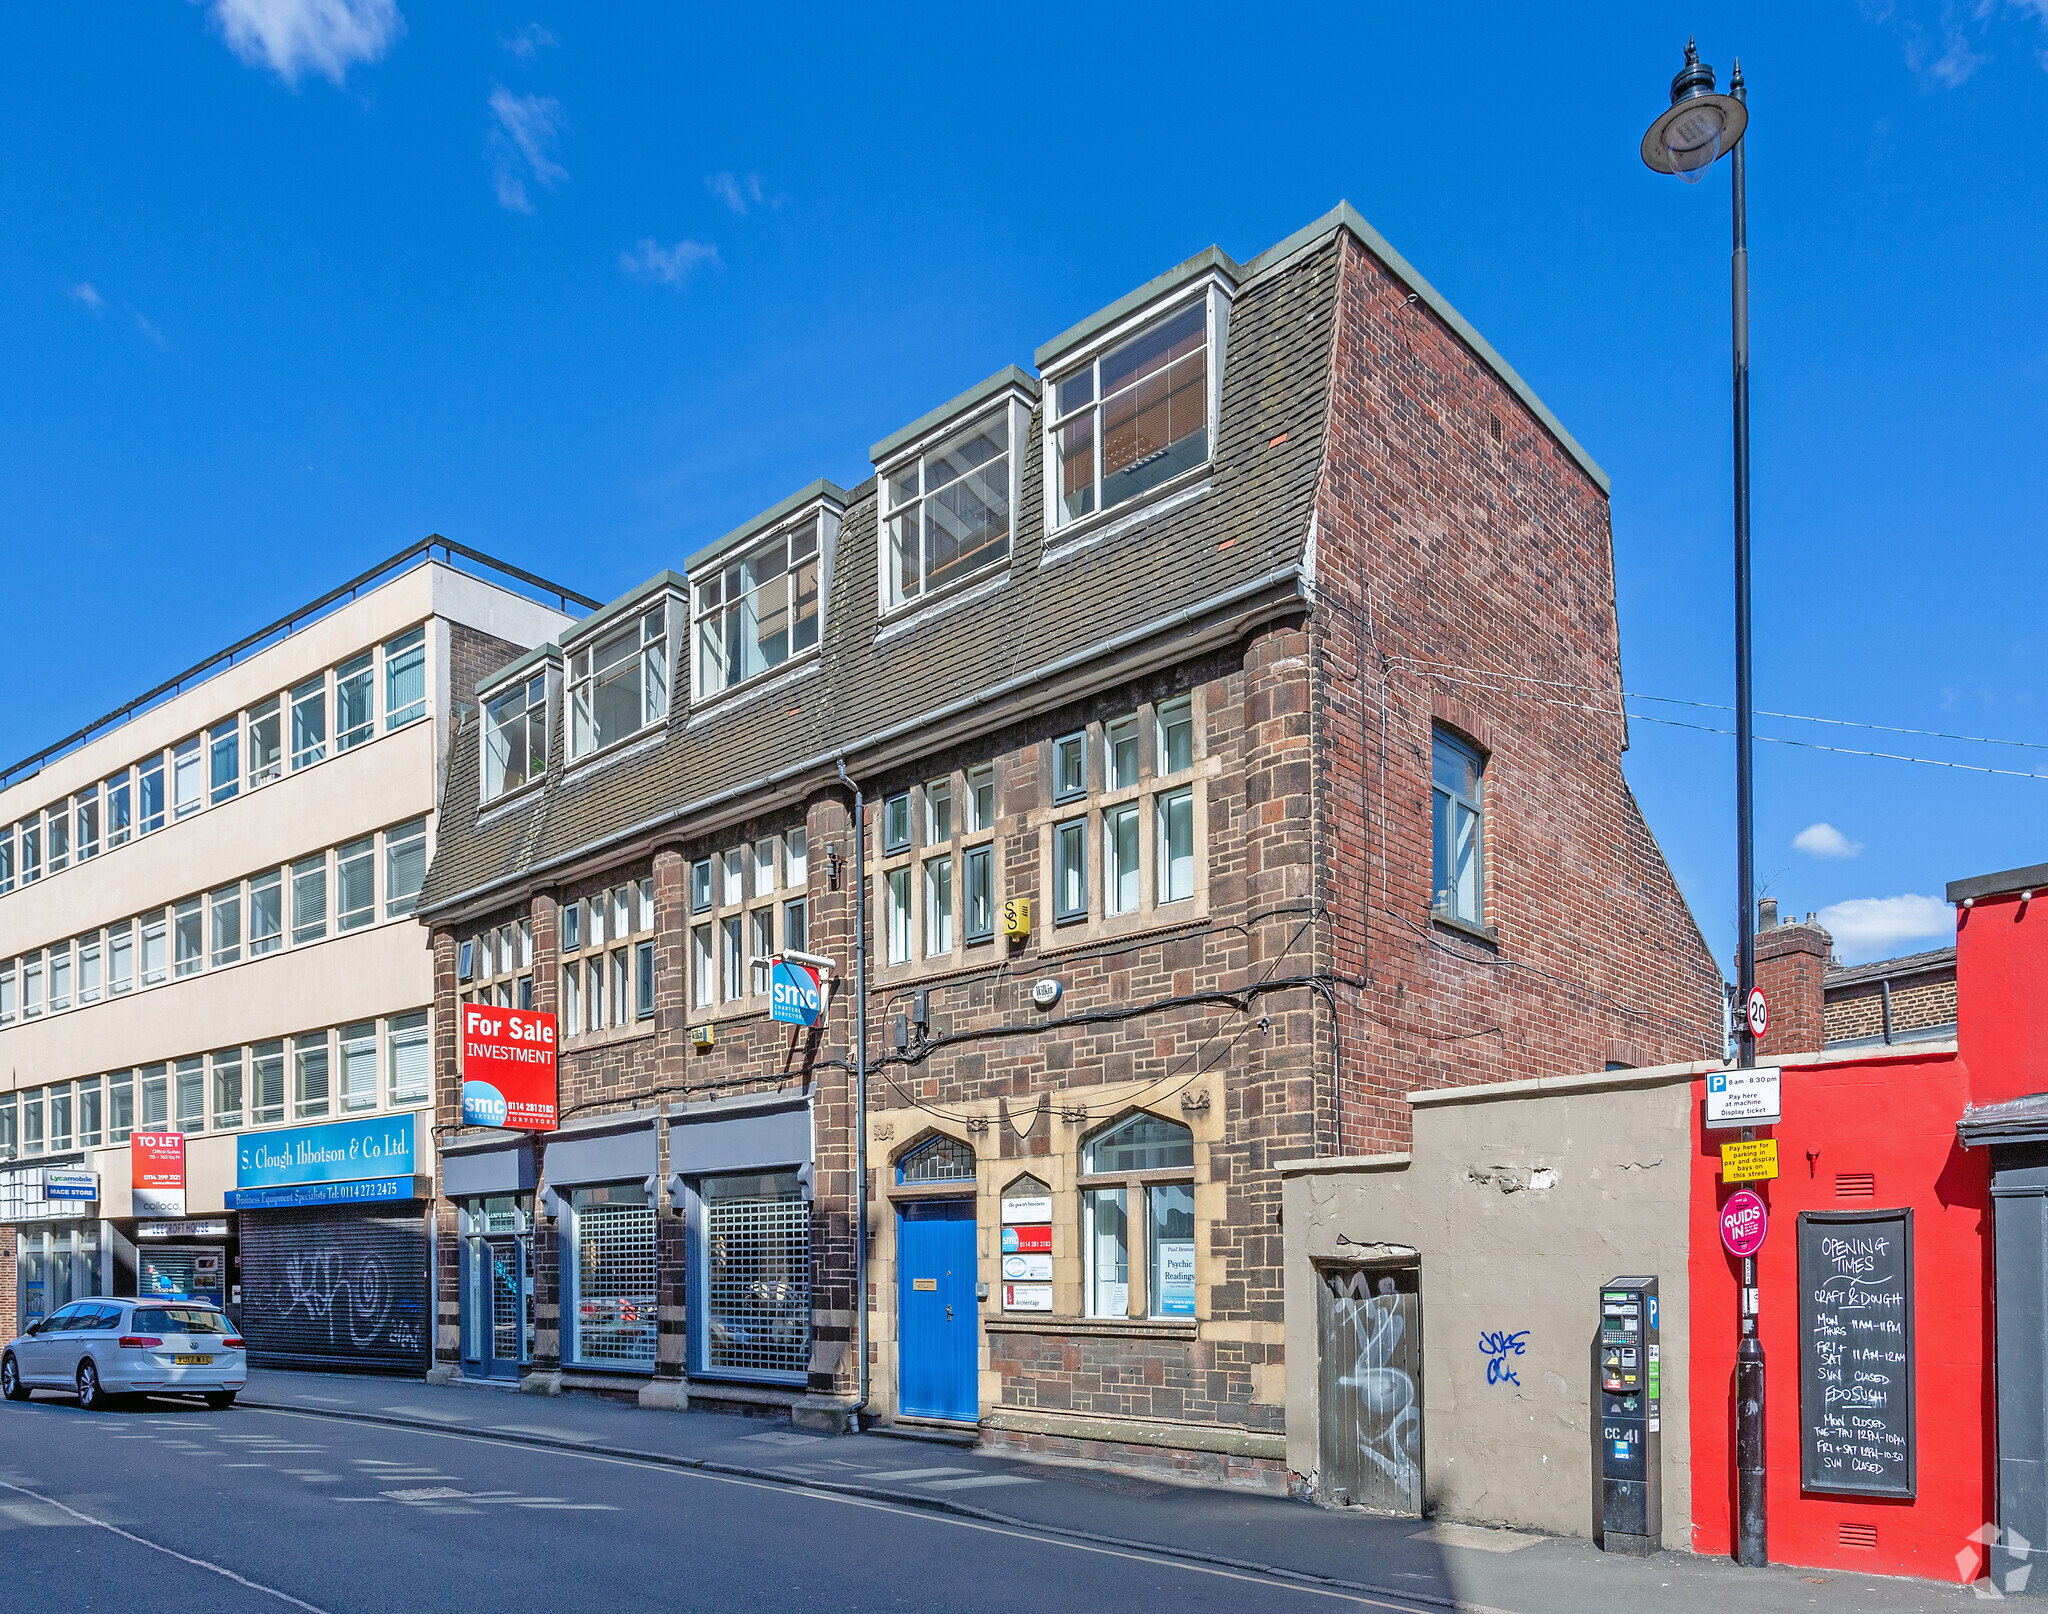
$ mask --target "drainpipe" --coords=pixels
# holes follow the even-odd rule
[[[867,1074],[866,1045],[866,1019],[868,971],[866,929],[864,851],[864,796],[848,773],[842,757],[835,761],[840,782],[852,793],[854,860],[852,901],[856,917],[855,950],[855,1097],[854,1109],[855,1171],[855,1284],[854,1305],[859,1391],[850,1419],[856,1433],[871,1394],[866,1299],[868,1242],[866,1187],[867,1162],[865,1122]]]
[[[1883,1043],[1888,1046],[1893,1043],[1893,1020],[1891,982],[1888,976],[1881,979]]]

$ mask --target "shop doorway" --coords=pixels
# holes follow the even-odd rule
[[[899,1410],[906,1415],[969,1422],[978,1420],[978,1335],[976,1221],[972,1198],[913,1201],[899,1205],[897,1231],[897,1283],[899,1299]]]
[[[137,1295],[146,1298],[204,1301],[224,1309],[228,1295],[227,1254],[224,1246],[201,1246],[141,1244],[137,1250]]]
[[[530,1203],[527,1196],[499,1196],[469,1201],[464,1207],[462,1320],[464,1373],[474,1377],[516,1379],[523,1364],[530,1360],[532,1319]]]
[[[1333,1265],[1318,1270],[1320,1489],[1325,1500],[1398,1514],[1420,1515],[1423,1501],[1422,1347],[1418,1265],[1392,1266]]]

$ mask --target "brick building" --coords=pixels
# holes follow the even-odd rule
[[[979,1428],[985,1440],[1285,1486],[1279,1160],[1366,1155],[1405,1143],[1411,1090],[1719,1055],[1721,981],[1623,777],[1620,702],[1556,689],[1620,692],[1606,478],[1505,362],[1355,212],[1343,207],[1244,264],[1211,247],[952,401],[873,446],[874,477],[849,490],[820,480],[485,682],[452,750],[442,837],[420,909],[434,933],[442,1223],[441,1371],[522,1373],[528,1388],[632,1388],[653,1404],[706,1401]],[[551,1009],[562,1021],[561,1130],[537,1137],[462,1127],[454,1009],[470,998]],[[769,1019],[769,960],[795,952],[828,960],[824,1019],[811,1031]]]
[[[1759,1057],[1953,1039],[1957,1031],[1957,952],[1954,945],[1846,967],[1834,956],[1832,936],[1810,911],[1802,922],[1791,917],[1780,920],[1775,897],[1758,901],[1757,977],[1771,1004],[1771,1030],[1758,1046]]]

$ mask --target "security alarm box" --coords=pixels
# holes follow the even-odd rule
[[[698,1051],[711,1050],[714,1045],[714,1027],[708,1024],[690,1027],[689,1035],[691,1044]]]
[[[1004,937],[1020,939],[1028,938],[1031,932],[1031,900],[1027,896],[1005,899],[1002,908],[1002,926]]]
[[[1601,1544],[1606,1551],[1641,1555],[1659,1550],[1661,1542],[1661,1444],[1658,1280],[1654,1275],[1611,1279],[1600,1291],[1595,1397],[1601,1437]]]

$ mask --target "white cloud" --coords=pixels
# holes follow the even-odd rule
[[[551,97],[518,94],[498,85],[487,102],[496,120],[489,135],[494,158],[494,177],[499,203],[511,211],[533,212],[526,188],[528,178],[543,188],[550,188],[569,176],[555,154],[564,118],[560,104]]]
[[[1832,825],[1825,822],[1817,822],[1800,831],[1793,839],[1792,844],[1794,848],[1815,857],[1844,859],[1856,857],[1863,849],[1862,843],[1851,841]]]
[[[721,172],[706,176],[706,185],[711,194],[736,214],[744,216],[752,206],[776,206],[765,195],[760,178],[757,174],[737,175],[730,172]]]
[[[340,86],[352,65],[378,61],[406,29],[395,0],[211,0],[210,16],[231,51],[248,65],[271,68],[286,84],[295,86],[301,74],[312,69]]]
[[[1963,30],[1949,15],[1944,14],[1938,46],[1916,30],[1909,35],[1906,46],[1906,63],[1924,87],[1958,88],[1989,60],[1988,55],[1975,51]]]
[[[66,294],[83,305],[96,314],[102,313],[104,306],[104,299],[97,289],[89,282],[80,282],[67,289]]]
[[[1939,946],[1954,940],[1954,910],[1947,902],[1937,897],[1907,894],[1889,897],[1852,899],[1821,909],[1818,918],[1836,940],[1837,948],[1847,964],[1885,956],[1907,941],[1922,941]]]
[[[716,245],[687,239],[679,241],[672,247],[664,248],[650,238],[643,238],[632,251],[620,252],[619,261],[622,272],[649,283],[666,285],[681,289],[687,286],[700,267],[721,267]]]
[[[537,23],[528,23],[509,36],[499,36],[500,47],[522,61],[531,61],[543,50],[558,43],[556,36],[545,27]]]

